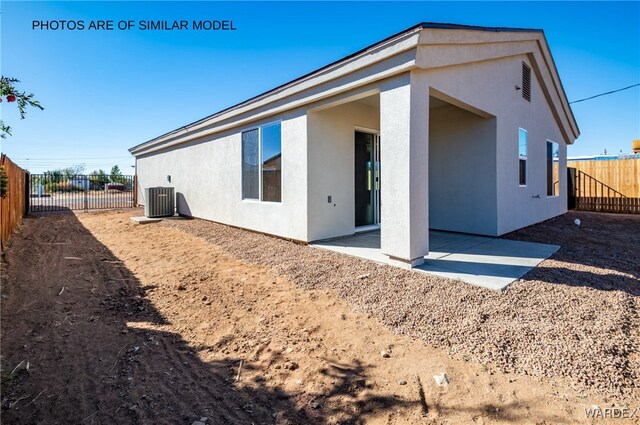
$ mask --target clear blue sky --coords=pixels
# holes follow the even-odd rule
[[[475,25],[543,28],[570,101],[640,82],[640,2],[585,2],[505,2],[497,3],[475,2],[351,2],[259,2],[255,3],[181,2],[1,2],[1,73],[21,79],[24,90],[35,93],[46,109],[42,111],[30,110],[25,121],[19,121],[14,105],[4,101],[0,107],[4,121],[13,127],[13,136],[2,142],[2,151],[33,172],[85,163],[87,172],[118,164],[126,174],[132,171],[128,148],[260,93],[313,70],[424,20]],[[597,154],[606,148],[609,153],[630,152],[631,141],[640,137],[640,87],[575,105],[573,109],[583,135],[569,149],[569,155]],[[32,31],[32,20],[91,20],[101,19],[128,20],[231,19],[238,30],[231,32],[181,31]]]

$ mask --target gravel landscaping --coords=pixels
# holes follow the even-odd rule
[[[502,293],[495,292],[458,282],[411,272],[203,220],[168,221],[162,223],[204,239],[236,257],[251,263],[267,266],[304,289],[332,289],[356,310],[375,317],[395,332],[420,339],[433,346],[448,349],[451,354],[464,359],[479,362],[502,371],[562,380],[581,390],[594,390],[598,393],[615,398],[638,397],[640,388],[638,344],[639,338],[638,298],[640,294],[640,216],[581,213],[571,213],[510,234],[506,238],[563,245],[560,250]],[[573,223],[577,217],[582,221],[580,226]]]

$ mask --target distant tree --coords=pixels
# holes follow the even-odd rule
[[[64,168],[65,169],[60,170],[65,178],[69,179],[84,172],[85,168],[84,164],[76,164],[72,166]]]
[[[111,175],[114,176],[122,176],[122,173],[118,165],[114,165],[111,169]]]
[[[43,172],[40,181],[37,182],[43,185],[47,193],[52,193],[57,191],[60,183],[62,183],[65,179],[64,175],[62,170],[48,170]]]
[[[94,180],[102,182],[106,182],[110,181],[105,171],[101,169],[97,170],[94,170],[90,175],[92,180]]]
[[[6,99],[8,103],[16,102],[20,113],[20,118],[24,120],[26,113],[28,105],[29,106],[42,110],[44,109],[37,100],[34,99],[34,94],[28,94],[25,92],[21,92],[16,89],[15,84],[20,82],[18,79],[9,77],[0,76],[0,102]],[[11,127],[5,124],[1,118],[0,121],[0,138],[4,139],[11,135]]]
[[[114,165],[111,169],[111,171],[110,180],[115,183],[127,184],[127,178],[123,176],[123,175],[118,165]]]
[[[94,190],[100,189],[104,189],[104,185],[110,181],[109,177],[104,170],[100,169],[98,170],[94,170],[90,175],[90,188]]]
[[[32,176],[32,181],[35,184],[42,184],[47,192],[51,193],[53,192],[67,190],[78,190],[82,189],[82,185],[74,184],[70,182],[75,176],[80,175],[84,172],[85,166],[84,164],[77,164],[70,167],[45,171],[39,176]]]

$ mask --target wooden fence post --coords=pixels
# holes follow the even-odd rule
[[[26,181],[28,173],[19,167],[9,159],[6,155],[2,154],[0,158],[0,165],[2,165],[7,176],[7,193],[0,200],[0,249],[5,248],[10,236],[20,223],[22,219],[27,213],[27,199],[28,193]]]
[[[30,187],[31,189],[30,180],[30,173],[26,170],[24,173],[24,210],[23,217],[27,217],[29,215],[30,209]]]
[[[137,201],[137,174],[134,174],[133,179],[133,206],[136,207],[138,206]]]

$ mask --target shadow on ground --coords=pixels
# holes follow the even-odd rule
[[[582,286],[605,291],[616,290],[623,291],[634,296],[640,296],[640,263],[637,256],[640,251],[640,215],[607,214],[572,211],[566,214],[508,234],[503,237],[510,239],[562,245],[561,248],[549,259],[578,265],[580,269],[560,267],[545,266],[545,271],[535,269],[524,276],[522,280],[538,280],[543,273],[545,282],[575,286]],[[576,219],[580,220],[580,225],[574,224]],[[593,273],[594,269],[599,269],[600,273]]]
[[[532,423],[530,407],[526,401],[512,401],[508,402],[496,404],[487,403],[474,407],[447,406],[437,403],[432,407],[442,415],[459,414],[462,412],[470,419],[469,423],[484,423],[488,420],[497,423]],[[542,424],[569,424],[574,423],[570,420],[564,419],[559,415],[545,418],[542,422],[535,422]]]
[[[197,350],[215,350],[216,347],[191,347],[180,334],[166,331],[167,321],[144,296],[154,285],[144,286],[127,267],[102,244],[70,213],[55,213],[27,219],[20,232],[15,235],[6,254],[7,275],[3,278],[2,291],[8,297],[2,301],[2,366],[3,370],[2,413],[3,423],[21,424],[42,423],[190,423],[204,416],[209,418],[208,423],[283,423],[300,424],[323,423],[325,414],[339,412],[342,423],[363,423],[370,414],[404,408],[414,405],[394,396],[362,395],[354,402],[353,386],[363,385],[369,378],[368,368],[360,363],[337,365],[323,372],[333,377],[334,386],[328,389],[321,400],[312,400],[307,394],[289,392],[263,381],[237,382],[239,358],[227,357],[219,361],[203,361]],[[250,362],[242,365],[245,370],[258,367]]]

